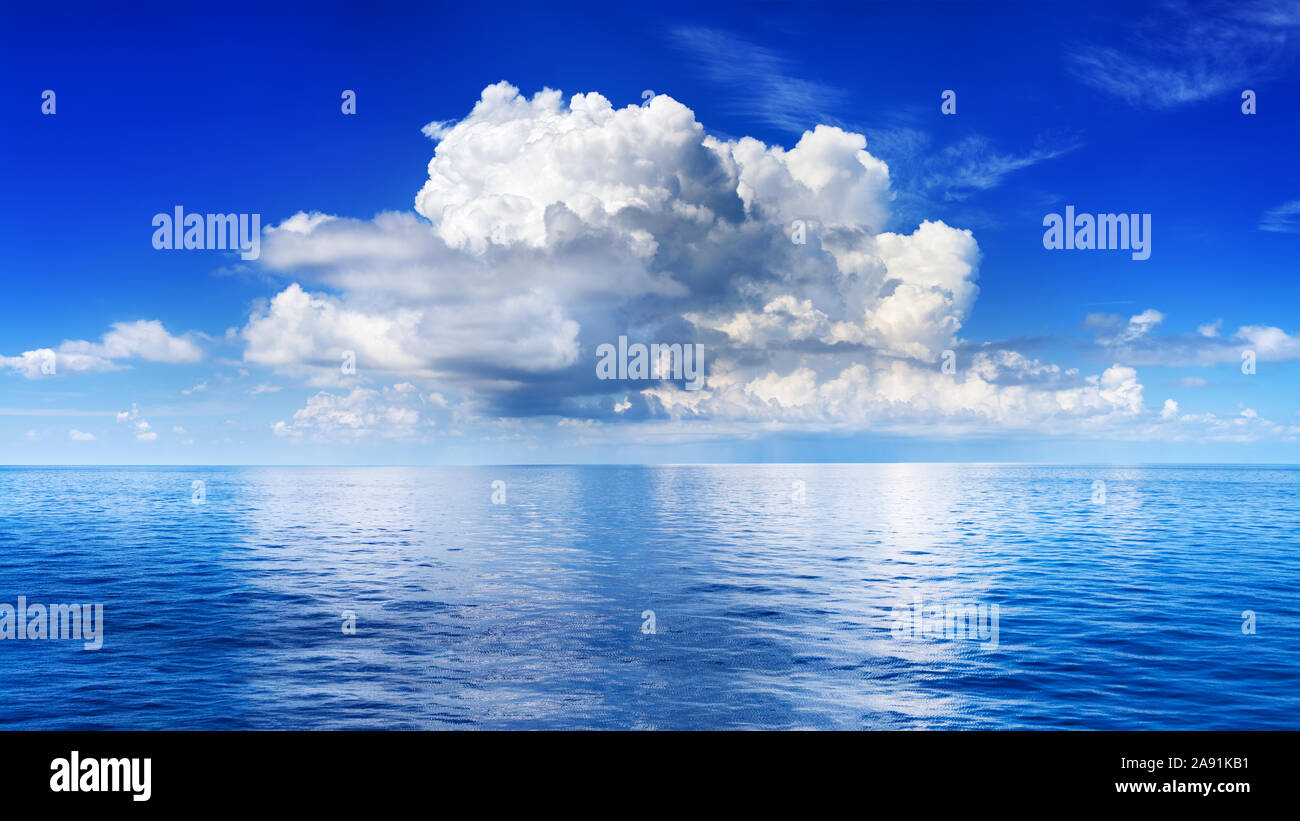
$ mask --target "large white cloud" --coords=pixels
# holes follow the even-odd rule
[[[195,363],[204,358],[197,334],[171,335],[158,320],[139,320],[132,322],[116,322],[98,343],[82,340],[65,340],[56,348],[33,349],[11,357],[0,356],[0,366],[32,379],[72,372],[98,372],[119,370],[125,367],[121,362],[137,359],[153,362],[176,364]]]
[[[339,384],[339,358],[351,349],[363,380],[372,370],[438,388],[484,419],[544,415],[578,419],[602,416],[632,427],[653,420],[863,429],[1096,431],[1182,418],[1145,407],[1143,385],[1123,353],[1148,339],[1164,317],[1150,310],[1127,321],[1098,319],[1100,346],[1114,351],[1113,365],[1088,376],[1004,350],[984,350],[959,338],[978,295],[980,249],[972,232],[927,219],[908,232],[884,231],[891,204],[890,172],[859,135],[824,124],[804,133],[792,149],[709,135],[687,107],[666,95],[620,109],[596,92],[565,98],[549,89],[527,98],[505,82],[488,87],[465,119],[432,124],[425,132],[438,142],[412,213],[384,213],[369,221],[303,212],[266,231],[261,264],[293,280],[244,325],[245,360],[324,385]],[[622,335],[648,342],[704,344],[709,375],[704,390],[686,391],[672,383],[600,382],[595,377],[596,347]],[[318,394],[281,433],[353,429],[363,414],[350,408],[379,398],[354,390],[350,395]],[[1265,329],[1241,329],[1262,351],[1288,347]],[[795,242],[794,222],[803,221],[805,244]],[[940,365],[959,351],[955,373]]]

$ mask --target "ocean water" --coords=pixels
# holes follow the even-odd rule
[[[103,603],[104,642],[98,651],[71,640],[0,640],[0,729],[837,728],[1297,729],[1300,717],[1300,469],[1287,467],[1092,467],[877,464],[632,467],[348,468],[0,468],[0,603]],[[907,633],[895,618],[919,598],[923,605],[997,607],[997,641]],[[204,481],[205,501],[192,503],[195,480]],[[345,633],[343,611],[355,612],[355,633]],[[504,505],[491,501],[497,480],[504,482]]]

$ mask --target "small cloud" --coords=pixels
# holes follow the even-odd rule
[[[400,383],[380,390],[356,388],[348,395],[337,395],[323,391],[308,399],[306,406],[294,413],[292,422],[278,421],[272,427],[274,435],[299,440],[309,437],[321,441],[356,441],[369,435],[387,439],[406,439],[418,436],[422,422],[417,407],[423,401],[410,383]]]
[[[251,395],[255,396],[267,393],[274,393],[282,390],[282,386],[277,386],[266,383],[263,383],[256,386],[250,391]]]
[[[1200,377],[1185,377],[1177,380],[1177,384],[1181,387],[1193,389],[1208,387],[1209,383],[1207,379]]]
[[[140,320],[133,322],[117,322],[96,342],[81,340],[65,340],[56,349],[42,348],[27,351],[15,356],[0,356],[0,366],[21,374],[30,380],[62,373],[95,373],[121,370],[129,366],[121,363],[136,359],[169,364],[186,364],[202,361],[204,354],[198,343],[202,336],[193,332],[177,336],[171,335],[158,320]]]
[[[1266,212],[1261,216],[1258,226],[1260,230],[1272,232],[1291,233],[1300,233],[1300,200],[1294,200],[1275,207]]]
[[[1084,327],[1091,329],[1098,343],[1107,346],[1126,345],[1144,337],[1163,322],[1165,315],[1154,309],[1147,309],[1141,313],[1130,317],[1125,321],[1121,316],[1096,313],[1090,314],[1085,318]]]
[[[80,431],[76,429],[71,429],[69,432],[69,437],[74,441],[79,441],[83,442],[96,440],[93,434]]]
[[[129,411],[120,412],[115,416],[118,423],[129,423],[136,431],[136,437],[138,441],[153,441],[157,439],[157,434],[151,430],[151,424],[142,417],[137,405],[133,403]]]
[[[1201,325],[1197,327],[1197,333],[1204,337],[1213,338],[1220,336],[1220,330],[1223,324],[1222,317],[1214,322]]]
[[[130,410],[116,413],[116,422],[121,423],[131,421],[133,422],[142,418],[137,404],[133,403]],[[147,426],[147,422],[144,424]]]
[[[457,122],[453,119],[439,121],[432,121],[421,128],[421,133],[432,140],[439,141],[446,136]]]
[[[181,394],[188,395],[206,390],[208,386],[207,381],[203,381],[189,389],[183,390]]]

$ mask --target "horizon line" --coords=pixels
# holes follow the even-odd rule
[[[90,463],[79,464],[17,463],[0,464],[0,469],[59,468],[344,468],[444,468],[611,467],[715,467],[750,466],[906,465],[1032,466],[1039,467],[1243,467],[1300,468],[1300,463],[1286,462],[1097,462],[962,461],[915,460],[911,461],[827,461],[805,462],[766,461],[736,462],[655,462],[525,463],[378,464],[301,464],[253,463]]]

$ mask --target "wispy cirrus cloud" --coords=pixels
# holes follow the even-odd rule
[[[1068,55],[1069,68],[1082,82],[1137,107],[1168,109],[1247,88],[1280,72],[1294,57],[1296,46],[1294,35],[1300,27],[1300,4],[1292,0],[1258,0],[1254,2],[1170,3],[1137,23],[1126,47],[1120,48],[1090,44]]]
[[[978,194],[999,188],[1015,173],[1068,154],[1082,147],[1083,141],[1075,134],[1043,134],[1030,147],[1017,150],[1000,149],[985,135],[970,134],[942,147],[936,146],[930,134],[909,124],[864,129],[869,149],[888,163],[895,191],[894,212],[903,223],[923,219],[948,205],[963,204],[962,213],[951,215],[969,226],[996,224],[1000,217],[973,206]]]
[[[718,29],[691,26],[672,29],[671,40],[697,62],[711,82],[728,88],[735,113],[747,115],[774,127],[800,134],[817,123],[838,123],[830,113],[846,96],[843,90],[832,85],[794,76],[792,61],[775,51]]]
[[[1000,186],[1008,175],[1045,161],[1057,158],[1077,149],[1081,144],[1078,140],[1068,139],[1052,144],[1044,144],[1020,153],[998,151],[987,137],[972,135],[950,145],[929,160],[931,170],[922,181],[926,190],[936,192],[946,200],[962,200],[970,196],[972,192],[989,190]]]
[[[886,126],[864,127],[844,121],[834,112],[850,99],[844,88],[798,76],[796,63],[779,52],[718,29],[699,27],[680,27],[672,30],[672,40],[701,65],[707,79],[726,90],[735,111],[789,132],[802,133],[822,123],[866,134],[870,152],[888,162],[897,188],[899,217],[906,221],[918,221],[933,213],[934,203],[967,201],[973,194],[1000,187],[1009,175],[1076,150],[1083,143],[1074,135],[1041,136],[1032,147],[1018,151],[1000,149],[985,135],[972,134],[939,148],[928,132],[914,125],[915,118],[895,112],[895,122]]]
[[[1287,233],[1300,233],[1300,200],[1294,200],[1277,206],[1269,210],[1262,215],[1258,224],[1258,228],[1263,231]]]

